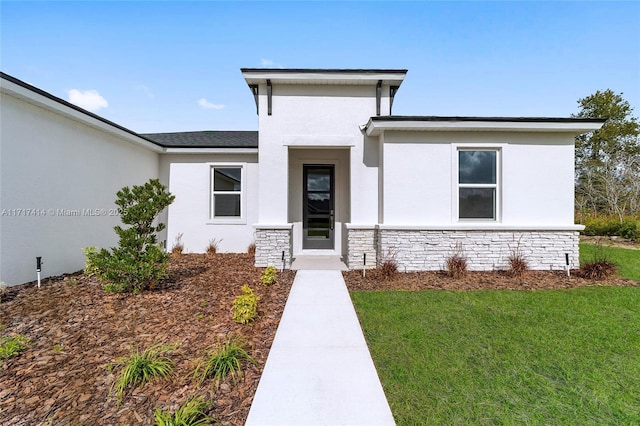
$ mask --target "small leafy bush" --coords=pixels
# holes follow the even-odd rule
[[[180,255],[183,253],[184,249],[184,245],[182,242],[183,233],[180,233],[176,235],[174,243],[171,250],[171,253],[175,255]]]
[[[2,281],[0,281],[0,302],[2,301],[2,297],[7,287],[7,285]]]
[[[143,385],[156,377],[167,378],[173,373],[174,363],[170,358],[165,355],[175,350],[175,346],[155,343],[140,353],[138,346],[134,349],[132,346],[129,356],[121,358],[108,365],[108,370],[119,369],[116,380],[112,387],[112,391],[114,390],[119,401],[121,401],[125,390],[130,386]]]
[[[590,236],[619,236],[631,240],[640,241],[640,217],[626,217],[621,220],[616,216],[597,215],[599,216],[588,216],[581,219],[582,224],[585,226],[584,234]]]
[[[446,260],[447,274],[452,278],[456,279],[461,278],[465,276],[467,272],[468,262],[467,258],[465,254],[461,243],[457,243],[452,253]]]
[[[255,243],[251,243],[248,247],[247,249],[247,253],[252,256],[255,255],[256,249],[256,245]]]
[[[207,415],[205,411],[209,409],[212,404],[207,402],[200,398],[194,397],[179,406],[177,410],[172,415],[170,412],[155,408],[154,413],[154,418],[157,426],[202,426],[214,423],[215,419]]]
[[[206,253],[209,255],[213,255],[217,253],[219,249],[219,243],[223,240],[219,240],[215,238],[211,238],[213,239],[210,239],[206,249]]]
[[[0,340],[0,366],[5,359],[19,355],[23,351],[25,350],[30,343],[30,340],[25,336],[21,334],[17,334],[10,336],[3,336]]]
[[[277,280],[277,269],[273,266],[271,265],[266,267],[262,273],[260,278],[260,282],[265,285],[269,285],[274,284]]]
[[[256,361],[250,356],[246,348],[246,344],[243,339],[238,336],[234,336],[223,343],[218,343],[218,347],[209,350],[204,358],[194,371],[192,376],[201,383],[208,378],[212,378],[216,387],[228,376],[230,376],[234,384],[242,377],[242,361],[256,365]]]
[[[118,192],[116,203],[120,210],[122,223],[131,226],[125,229],[119,226],[113,227],[119,238],[118,246],[109,250],[90,247],[84,249],[86,260],[85,274],[94,275],[99,279],[109,285],[108,291],[138,293],[147,288],[151,288],[161,279],[168,275],[168,254],[164,252],[157,242],[156,234],[165,228],[164,223],[154,224],[159,213],[172,203],[175,198],[158,179],[152,179],[142,186],[125,187]]]
[[[259,298],[249,286],[245,285],[241,287],[243,294],[236,297],[233,303],[233,318],[235,322],[242,324],[251,324],[257,316],[257,307]]]

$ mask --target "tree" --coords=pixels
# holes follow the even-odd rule
[[[156,233],[162,231],[166,226],[162,223],[154,224],[159,213],[171,204],[175,198],[157,179],[152,179],[143,185],[123,188],[117,192],[116,204],[120,209],[121,219],[124,225],[132,225],[128,228],[117,226],[113,227],[119,238],[118,247],[112,248],[111,252],[105,249],[98,251],[96,247],[85,248],[86,264],[85,272],[90,275],[95,275],[102,281],[107,282],[105,290],[116,292],[125,292],[130,291],[137,293],[151,286],[160,279],[167,275],[168,254],[158,245]]]
[[[577,101],[581,111],[571,116],[577,118],[607,118],[606,122],[599,130],[578,136],[576,140],[576,206],[581,213],[616,215],[621,222],[625,216],[638,214],[639,195],[637,182],[640,178],[640,144],[638,119],[632,115],[633,109],[627,101],[622,98],[622,93],[618,94],[607,88]]]
[[[622,151],[627,154],[636,154],[640,152],[640,144],[638,140],[639,128],[638,119],[632,116],[633,109],[627,101],[622,98],[622,93],[618,94],[608,89],[577,100],[581,111],[571,116],[577,118],[607,118],[606,122],[599,130],[578,136],[576,140],[576,157],[581,162],[592,162],[601,163],[614,154]]]

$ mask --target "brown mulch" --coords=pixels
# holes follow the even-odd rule
[[[173,410],[188,398],[196,395],[205,397],[215,405],[208,413],[224,425],[242,425],[245,421],[295,274],[292,270],[278,274],[278,283],[267,287],[259,283],[261,269],[253,267],[253,257],[243,254],[189,255],[173,256],[170,262],[170,277],[152,290],[137,296],[105,294],[97,280],[78,274],[45,280],[40,290],[33,283],[6,289],[0,304],[0,335],[25,334],[32,342],[25,352],[4,362],[0,367],[0,425],[80,425],[118,425],[153,424],[154,407]],[[120,405],[110,391],[115,375],[107,370],[108,364],[130,353],[131,344],[143,349],[155,342],[178,343],[180,348],[171,357],[177,364],[171,380],[160,380],[128,390]],[[209,380],[199,385],[189,376],[206,350],[222,340],[234,335],[244,336],[258,365],[244,365],[244,377],[235,385],[228,380],[215,389]],[[259,295],[259,317],[252,327],[233,322],[231,311],[232,302],[246,283]]]
[[[565,289],[586,286],[602,285],[611,286],[640,286],[640,282],[618,277],[612,277],[598,281],[577,277],[578,270],[573,270],[568,278],[565,271],[528,271],[519,277],[514,277],[504,271],[498,271],[484,272],[470,271],[463,277],[454,279],[450,277],[443,271],[436,271],[397,273],[391,277],[385,277],[380,270],[368,270],[364,279],[361,271],[352,270],[343,272],[349,291],[393,290],[412,291],[431,289],[454,290],[506,289],[511,290],[532,290]]]

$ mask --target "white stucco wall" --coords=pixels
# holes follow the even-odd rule
[[[267,115],[267,103],[266,88],[263,84],[260,88],[259,104],[260,154],[260,184],[270,190],[259,192],[259,223],[287,224],[287,209],[281,208],[288,203],[288,146],[299,147],[332,148],[341,147],[350,149],[350,179],[355,188],[351,194],[350,221],[362,223],[377,223],[377,192],[378,173],[377,164],[371,164],[370,156],[376,157],[375,153],[365,152],[364,137],[358,128],[376,114],[375,86],[345,86],[273,85],[272,116]],[[389,111],[389,86],[382,86],[381,112]]]
[[[0,279],[10,285],[36,280],[35,258],[40,255],[43,261],[42,278],[80,270],[85,266],[81,248],[88,246],[110,247],[117,243],[117,237],[112,228],[121,222],[114,212],[116,193],[121,187],[145,183],[149,178],[158,178],[158,154],[136,144],[137,137],[104,130],[105,124],[93,119],[84,120],[81,113],[69,109],[69,116],[46,109],[56,103],[34,94],[30,101],[3,92],[1,97],[0,170],[0,212]],[[35,209],[30,213],[18,213],[21,209]]]
[[[260,164],[259,179],[261,187],[258,199],[258,224],[266,226],[292,223],[293,253],[300,253],[302,240],[301,217],[301,159],[310,162],[338,159],[336,196],[339,207],[337,213],[335,253],[342,254],[347,252],[346,230],[344,224],[351,222],[373,224],[378,222],[378,139],[365,137],[360,129],[376,112],[376,85],[304,85],[274,84],[272,99],[272,115],[268,115],[266,85],[260,86],[259,93]],[[389,85],[382,85],[381,114],[389,114]]]
[[[210,240],[215,239],[219,241],[218,247],[220,252],[246,252],[249,245],[254,242],[254,225],[258,219],[258,171],[257,154],[166,154],[161,157],[161,175],[170,176],[169,191],[177,197],[168,210],[167,249],[170,251],[177,235],[181,233],[185,253],[201,253],[205,252]],[[210,216],[211,190],[211,169],[212,165],[223,166],[239,165],[244,167],[244,196],[245,215],[244,220],[223,222],[212,220]]]
[[[496,148],[500,150],[499,201],[499,218],[497,223],[507,226],[573,226],[574,179],[573,136],[565,134],[541,133],[458,132],[406,132],[391,131],[385,133],[383,147],[384,164],[382,181],[384,197],[382,217],[385,225],[430,226],[468,226],[471,222],[457,220],[457,178],[456,159],[458,148]]]

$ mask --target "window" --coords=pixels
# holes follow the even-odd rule
[[[458,150],[458,217],[462,220],[470,219],[491,220],[497,220],[498,178],[498,150],[492,149],[479,149],[475,150]]]
[[[213,166],[211,169],[212,188],[211,207],[211,218],[217,220],[230,220],[234,221],[244,218],[243,181],[243,167],[238,165],[228,166]]]

